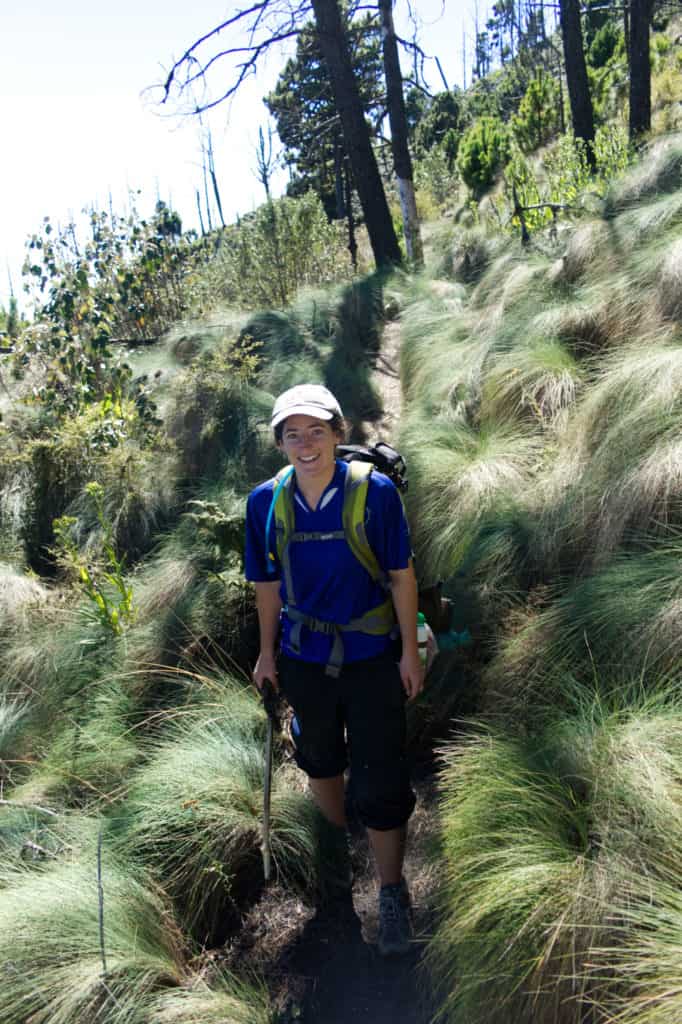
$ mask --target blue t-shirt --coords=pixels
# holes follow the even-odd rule
[[[385,601],[386,594],[356,559],[344,538],[291,543],[289,550],[297,610],[326,622],[345,624]],[[300,653],[294,652],[289,643],[291,624],[286,614],[287,595],[276,548],[274,519],[266,546],[265,527],[273,495],[273,481],[268,481],[254,489],[247,501],[245,575],[252,582],[271,582],[279,579],[282,602],[282,651],[289,656],[326,664],[330,654],[333,639],[330,635],[302,628]],[[368,542],[384,573],[407,568],[411,554],[409,531],[400,495],[388,477],[373,470],[370,478],[365,509],[365,526]],[[293,491],[296,532],[329,532],[341,530],[345,475],[349,466],[337,459],[334,476],[320,498],[316,509],[311,510],[295,484]],[[391,644],[389,635],[375,636],[355,631],[343,631],[344,661],[356,661],[381,654]],[[273,572],[268,572],[268,551],[274,555]]]

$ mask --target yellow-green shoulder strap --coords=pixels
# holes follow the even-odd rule
[[[366,570],[375,582],[386,583],[386,578],[368,542],[364,523],[366,502],[370,477],[373,468],[370,463],[358,461],[348,463],[345,484],[342,519],[346,539],[355,557]]]
[[[278,558],[282,559],[284,550],[295,530],[295,516],[291,488],[294,474],[292,466],[284,466],[273,479],[273,508],[276,530],[276,543]]]

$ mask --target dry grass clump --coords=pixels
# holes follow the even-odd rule
[[[578,224],[570,234],[564,255],[561,279],[567,284],[574,284],[584,277],[587,272],[593,269],[602,275],[612,269],[615,263],[615,255],[611,228],[607,223],[600,219]]]
[[[495,238],[481,228],[470,228],[456,234],[452,244],[450,276],[456,281],[469,285],[477,283],[489,265],[494,256],[497,246]]]
[[[631,468],[625,468],[623,475],[590,495],[594,506],[592,515],[595,561],[601,562],[631,535],[660,532],[663,536],[670,527],[682,525],[682,442],[679,438],[680,417],[674,417],[668,428],[653,433],[653,437],[645,439],[650,441],[650,447],[640,455],[640,444],[634,450]]]
[[[425,579],[446,578],[454,574],[472,541],[478,523],[496,508],[504,507],[527,487],[536,463],[539,448],[538,439],[513,425],[488,422],[478,430],[440,418],[425,424],[423,417],[412,414],[402,425],[399,442],[406,455],[419,504],[415,507],[409,495],[408,507],[413,513],[414,534],[420,569]]]
[[[526,619],[501,642],[497,654],[486,671],[485,710],[504,707],[517,716],[532,712],[533,703],[550,695],[562,706],[561,672],[569,666],[574,674],[586,682],[592,678],[596,666],[606,672],[618,672],[626,664],[633,673],[671,672],[682,655],[682,635],[679,631],[682,590],[682,546],[678,540],[665,544],[658,543],[652,550],[619,555],[600,571],[561,590],[557,587],[550,596],[550,603],[539,609],[529,608]]]
[[[502,251],[487,269],[485,273],[473,291],[471,297],[471,306],[478,309],[484,306],[489,302],[497,300],[505,283],[516,268],[525,264],[520,259],[519,254],[513,251]]]
[[[621,213],[614,219],[614,240],[623,254],[637,250],[637,247],[651,242],[655,243],[664,233],[675,231],[679,226],[682,216],[682,189],[655,199],[643,206],[636,206]]]
[[[227,460],[241,458],[248,448],[257,447],[257,424],[271,412],[272,397],[244,383],[232,365],[233,348],[205,353],[174,381],[166,423],[168,434],[177,446],[180,454],[178,472],[182,480],[215,479],[225,471]]]
[[[195,561],[179,548],[172,544],[167,546],[135,576],[134,583],[135,598],[138,611],[138,620],[142,623],[154,618],[161,612],[177,604],[196,583],[198,568]]]
[[[576,562],[562,566],[567,570],[601,563],[633,534],[655,534],[680,521],[682,471],[678,438],[682,422],[678,396],[682,381],[682,349],[672,341],[643,339],[639,344],[622,348],[602,363],[562,435],[562,448],[550,472],[544,475],[543,547],[551,553],[558,539],[567,551],[574,549]]]
[[[28,619],[33,611],[45,605],[49,600],[49,590],[34,576],[30,576],[5,563],[0,563],[0,630],[23,628],[27,625]]]
[[[618,311],[614,304],[609,305],[608,300],[593,288],[578,290],[571,300],[547,308],[530,319],[529,327],[533,334],[546,336],[557,339],[568,348],[575,358],[580,360],[597,355],[616,342],[624,331],[620,319],[624,311],[621,306]]]
[[[674,192],[682,187],[682,138],[677,134],[654,142],[645,157],[640,161],[619,180],[612,185],[606,197],[606,214],[611,215],[629,207],[640,204],[645,200],[662,193]]]
[[[14,758],[17,752],[17,745],[21,742],[20,737],[23,722],[28,710],[27,703],[0,692],[0,763]],[[4,766],[0,765],[0,778],[4,777],[5,773]]]
[[[171,451],[156,449],[143,449],[132,442],[108,453],[106,459],[102,459],[93,478],[103,485],[103,513],[111,528],[117,551],[131,564],[150,550],[155,537],[167,524],[178,505],[177,455]],[[68,508],[67,513],[78,518],[74,528],[74,537],[86,554],[95,555],[101,546],[102,532],[95,505],[83,489]]]
[[[663,262],[658,283],[658,299],[661,316],[678,322],[682,322],[682,238],[673,242]]]
[[[630,879],[628,896],[612,908],[617,944],[595,949],[595,967],[609,976],[616,991],[612,998],[600,1000],[600,1007],[605,1019],[623,1024],[667,1024],[682,1019],[682,879],[679,868],[679,860],[671,850],[668,870],[655,879],[634,875]]]
[[[3,891],[0,903],[0,922],[3,936],[12,938],[2,943],[0,958],[3,982],[0,992],[0,1016],[5,1024],[91,1024],[95,1020],[111,1023],[144,1021],[144,1010],[152,996],[168,986],[178,986],[183,980],[182,939],[159,892],[131,873],[130,868],[111,861],[105,852],[103,857],[105,974],[102,960],[96,859],[89,863],[60,864],[43,873],[23,872]]]
[[[409,304],[402,317],[400,371],[403,396],[434,412],[444,409],[454,412],[459,403],[469,397],[477,380],[479,359],[478,350],[474,341],[475,322],[471,316],[453,314],[444,303],[434,303],[433,299],[426,299]]]
[[[209,971],[189,978],[183,986],[162,991],[150,1004],[145,1024],[272,1024],[273,1013],[266,990],[253,979],[247,983],[239,980],[227,972],[214,968]]]
[[[441,993],[441,1014],[448,1021],[584,1024],[596,1004],[609,1009],[626,1004],[633,981],[622,968],[634,944],[667,945],[666,921],[633,904],[633,878],[641,894],[648,890],[653,907],[666,893],[666,864],[682,852],[681,784],[682,752],[682,710],[668,679],[650,696],[622,683],[597,698],[564,679],[574,701],[570,718],[546,709],[535,721],[532,735],[506,736],[486,730],[453,739],[445,748],[439,788],[445,865],[440,892],[441,918],[427,955]],[[618,909],[630,907],[625,928]],[[637,979],[646,987],[645,973]]]
[[[633,439],[649,417],[674,410],[682,383],[682,347],[666,339],[644,338],[636,344],[625,347],[605,361],[580,407],[572,437],[573,443],[587,454],[592,454],[615,435],[625,433]],[[622,422],[627,416],[636,417],[637,422],[629,422],[625,428]]]
[[[263,715],[251,691],[232,683],[223,698],[176,719],[154,746],[150,760],[133,778],[126,804],[121,811],[120,842],[127,854],[151,866],[178,906],[184,920],[197,938],[224,936],[243,899],[261,884],[262,868],[260,853],[263,773]],[[272,805],[272,859],[281,878],[303,889],[316,885],[317,813],[305,795],[293,791],[282,772],[274,774]]]
[[[518,345],[511,351],[491,361],[491,365],[483,380],[480,416],[485,420],[521,417],[529,418],[542,426],[554,426],[574,404],[583,374],[580,367],[564,345],[557,340],[539,338]]]
[[[433,279],[428,282],[429,291],[438,301],[443,303],[448,310],[454,313],[458,313],[462,311],[464,299],[463,286],[451,281],[437,279]]]
[[[444,865],[441,870],[440,921],[428,950],[428,961],[441,1003],[440,1014],[443,1021],[495,1024],[546,1020],[561,1024],[581,1020],[570,1004],[580,999],[582,982],[575,974],[600,924],[592,904],[584,809],[571,800],[570,791],[551,769],[542,765],[523,741],[484,735],[453,740],[445,750],[440,785],[440,805]]]

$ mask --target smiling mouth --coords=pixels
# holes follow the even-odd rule
[[[305,456],[299,456],[299,461],[305,464],[310,464],[315,462],[319,457],[319,453],[318,455],[303,457]]]

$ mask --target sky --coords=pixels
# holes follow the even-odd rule
[[[222,21],[238,5],[206,0],[122,0],[106,5],[97,0],[25,0],[21,3],[6,0],[0,7],[0,124],[4,135],[0,163],[0,304],[7,305],[10,278],[21,307],[21,269],[25,242],[48,214],[53,222],[66,224],[87,207],[109,208],[109,196],[116,214],[128,210],[130,190],[139,191],[134,203],[143,217],[150,214],[158,197],[170,203],[181,215],[185,228],[199,228],[195,192],[202,182],[198,120],[160,107],[151,88],[163,80],[165,70],[196,38]],[[263,190],[255,175],[258,127],[267,125],[267,112],[261,98],[273,87],[287,54],[281,51],[271,54],[256,79],[249,80],[233,103],[216,108],[209,117],[225,219],[229,222],[263,202]],[[450,85],[461,84],[462,29],[472,38],[475,0],[413,0],[422,24],[420,38],[423,49],[438,56]],[[406,0],[396,0],[395,17],[399,33],[407,35]],[[430,73],[432,89],[443,88],[434,63]],[[487,6],[479,0],[479,12]]]

